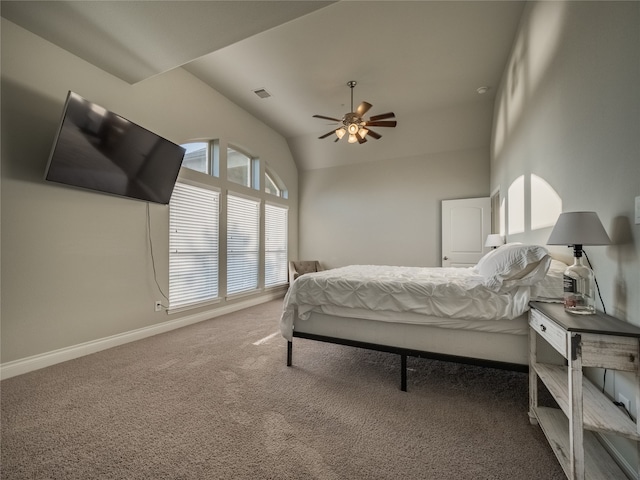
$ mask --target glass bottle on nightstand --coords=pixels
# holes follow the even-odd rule
[[[583,260],[581,248],[576,248],[574,252],[574,263],[566,269],[563,275],[564,295],[564,306],[566,311],[576,314],[583,314],[590,315],[595,313],[594,280],[594,276],[593,272],[590,268],[583,264]]]

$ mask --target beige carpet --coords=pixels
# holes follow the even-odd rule
[[[1,385],[1,479],[329,479],[560,479],[565,478],[538,426],[530,425],[527,414],[527,378],[525,374],[413,358],[409,359],[408,393],[399,391],[399,356],[298,339],[294,340],[293,367],[286,367],[286,342],[278,335],[256,346],[256,342],[277,331],[282,302],[277,301],[3,381]]]

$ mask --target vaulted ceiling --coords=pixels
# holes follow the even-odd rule
[[[407,141],[409,122],[413,124],[441,112],[483,102],[490,110],[496,86],[504,70],[524,4],[517,1],[306,1],[1,1],[2,16],[116,76],[132,84],[181,66],[286,137],[299,167],[305,169],[344,164],[357,157],[376,158],[373,151],[391,151]],[[394,111],[398,121],[397,129],[379,128],[382,139],[355,146],[316,138],[334,128],[326,121],[312,118],[313,113],[339,118],[350,109],[349,80],[357,80],[353,103],[365,100],[373,104],[370,115]],[[265,89],[271,97],[261,99],[254,90]],[[478,87],[490,87],[485,95],[477,94]]]

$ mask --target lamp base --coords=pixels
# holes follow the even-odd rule
[[[592,270],[583,264],[581,250],[574,258],[574,264],[568,267],[565,271],[563,276],[564,292],[564,307],[566,312],[579,315],[592,315],[596,313],[594,291],[595,293],[595,285],[594,276]]]

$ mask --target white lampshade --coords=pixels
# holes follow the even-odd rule
[[[500,246],[504,244],[504,240],[501,234],[489,234],[486,239],[485,246],[486,247],[496,247]]]
[[[560,215],[553,229],[547,242],[548,245],[607,245],[611,243],[609,238],[596,212],[567,212]]]
[[[563,276],[564,299],[563,299],[565,311],[572,314],[587,315],[595,314],[595,277],[591,268],[585,265],[582,260],[583,252],[583,245],[605,245],[610,244],[610,240],[596,213],[592,212],[567,212],[560,215],[547,242],[550,245],[563,245],[572,246],[574,250],[574,263],[565,270]]]

